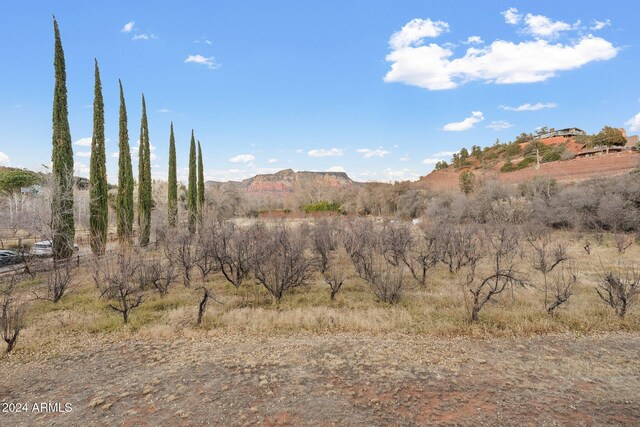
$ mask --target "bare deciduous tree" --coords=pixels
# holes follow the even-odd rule
[[[178,274],[173,263],[169,260],[166,261],[157,256],[150,256],[141,261],[137,275],[139,282],[141,288],[145,289],[150,287],[160,294],[161,298],[167,295],[172,284],[176,281]]]
[[[330,298],[332,302],[340,291],[347,277],[347,271],[342,261],[348,256],[342,244],[339,236],[340,230],[336,222],[322,219],[316,223],[311,231],[312,241],[315,252],[318,256],[318,267],[325,283],[329,286],[330,294]]]
[[[473,264],[476,260],[479,247],[478,233],[475,226],[465,225],[457,226],[447,223],[439,222],[437,227],[440,231],[438,239],[439,243],[438,253],[441,261],[446,265],[451,273],[457,273],[461,268]]]
[[[620,265],[615,269],[604,271],[596,288],[596,292],[605,303],[614,309],[616,313],[621,319],[624,318],[628,310],[640,294],[640,274],[635,266],[628,268]]]
[[[124,323],[128,323],[130,312],[141,304],[148,297],[145,287],[140,284],[139,273],[142,263],[139,255],[134,248],[126,247],[121,247],[117,253],[105,255],[100,259],[96,259],[92,268],[93,279],[100,292],[100,297],[109,301],[108,307],[122,315]]]
[[[473,253],[469,252],[468,257],[469,261],[464,286],[468,288],[472,296],[471,314],[470,321],[477,322],[479,313],[486,303],[509,287],[520,286],[525,286],[526,282],[522,276],[515,268],[514,259],[518,251],[518,234],[512,227],[501,226],[494,230],[487,232],[483,242],[489,255],[487,257],[487,273],[481,275],[478,269],[482,256],[481,251],[477,246]]]
[[[574,266],[567,269],[563,267],[561,271],[556,274],[552,281],[551,292],[552,299],[546,308],[548,313],[553,316],[558,308],[567,303],[569,299],[573,294],[573,290],[578,278],[578,271]]]
[[[215,224],[208,226],[203,226],[198,236],[195,247],[195,263],[201,274],[203,281],[206,281],[206,279],[209,274],[220,270],[220,266],[215,253],[215,243],[219,236],[218,228]]]
[[[555,242],[549,230],[529,230],[526,240],[533,251],[530,256],[532,267],[543,275],[544,308],[548,309],[550,303],[549,296],[548,275],[558,266],[569,259],[565,244],[561,242]]]
[[[412,275],[421,286],[425,286],[428,271],[437,265],[439,260],[438,243],[438,230],[432,225],[423,225],[420,231],[420,235],[405,261],[405,263],[409,269]]]
[[[278,225],[271,229],[266,229],[265,238],[255,243],[261,247],[260,252],[266,255],[258,257],[254,263],[254,273],[256,280],[266,288],[274,298],[277,303],[287,290],[305,285],[309,282],[317,266],[317,260],[307,253],[307,237],[302,230],[298,229],[293,230],[282,225]]]
[[[21,331],[25,326],[25,322],[27,307],[27,303],[23,300],[17,294],[18,276],[13,275],[6,281],[0,282],[0,334],[7,345],[6,352],[8,353],[13,350],[17,342],[18,337]]]
[[[165,243],[165,255],[171,264],[175,265],[181,271],[183,279],[183,283],[185,287],[190,287],[192,279],[193,271],[197,261],[197,249],[192,235],[188,233],[182,232],[172,238],[169,237]]]
[[[57,303],[65,294],[68,290],[74,286],[75,280],[73,263],[69,260],[53,260],[53,269],[48,274],[46,284],[46,296],[39,296],[36,292],[36,298],[48,300]]]
[[[259,223],[245,229],[240,229],[230,222],[226,222],[221,225],[217,238],[214,242],[214,254],[220,267],[220,270],[227,281],[237,288],[239,287],[251,272],[255,257],[259,255],[256,252],[256,245],[260,239],[262,239],[265,232],[264,226]]]

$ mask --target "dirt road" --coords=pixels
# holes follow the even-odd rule
[[[578,337],[571,335],[489,340],[449,339],[397,335],[387,336],[349,335],[306,335],[261,337],[197,336],[171,342],[139,338],[111,342],[98,338],[79,341],[67,350],[44,354],[17,355],[0,359],[0,402],[28,404],[27,413],[0,413],[0,425],[236,425],[253,424],[276,425],[425,425],[640,425],[640,336],[629,334]],[[60,413],[33,413],[33,403],[52,402],[48,410],[60,409]]]

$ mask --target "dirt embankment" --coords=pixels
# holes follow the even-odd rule
[[[504,173],[493,171],[473,170],[474,175],[492,179],[496,179],[501,182],[515,184],[530,180],[537,176],[549,176],[561,182],[579,181],[592,178],[613,176],[625,174],[640,166],[640,153],[628,151],[620,153],[577,158],[571,160],[542,163],[539,170],[534,167],[512,172]],[[455,190],[459,188],[459,178],[460,172],[446,171],[435,171],[420,179],[418,184],[437,191],[450,190]]]
[[[16,358],[0,360],[0,402],[28,403],[28,411],[19,413],[0,413],[0,425],[24,426],[45,425],[286,425],[574,425],[637,425],[640,421],[640,336],[622,333],[588,337],[568,335],[510,339],[443,339],[401,335],[377,336],[353,335],[240,336],[194,337],[169,341],[134,338],[118,342],[87,341],[78,348],[51,355],[34,355],[27,360]],[[72,405],[69,413],[34,413],[32,404],[42,402]]]

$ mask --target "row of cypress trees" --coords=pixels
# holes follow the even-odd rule
[[[52,172],[54,187],[52,202],[52,227],[53,253],[55,259],[65,259],[71,256],[75,237],[73,186],[73,153],[68,118],[65,60],[58,25],[54,16],[55,52],[54,56],[55,82],[53,107]],[[90,167],[90,203],[89,210],[90,240],[92,251],[96,254],[104,254],[106,245],[108,225],[108,193],[104,122],[104,103],[98,62],[95,60],[94,104]],[[131,243],[134,215],[134,183],[129,142],[126,105],[122,83],[119,79],[120,99],[119,124],[118,188],[116,199],[117,234],[120,243]],[[151,211],[153,206],[151,172],[151,155],[145,97],[143,93],[138,169],[138,214],[139,244],[144,247],[149,243],[151,224]],[[201,220],[204,207],[204,173],[201,147],[199,140],[196,166],[195,136],[192,129],[189,160],[188,203],[188,228],[192,234]],[[168,222],[170,227],[177,226],[178,214],[176,155],[174,131],[171,122],[170,134],[168,192]]]

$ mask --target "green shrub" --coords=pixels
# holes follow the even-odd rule
[[[340,204],[333,202],[323,201],[319,202],[305,205],[303,209],[305,213],[326,212],[333,212],[342,213],[342,210]]]

